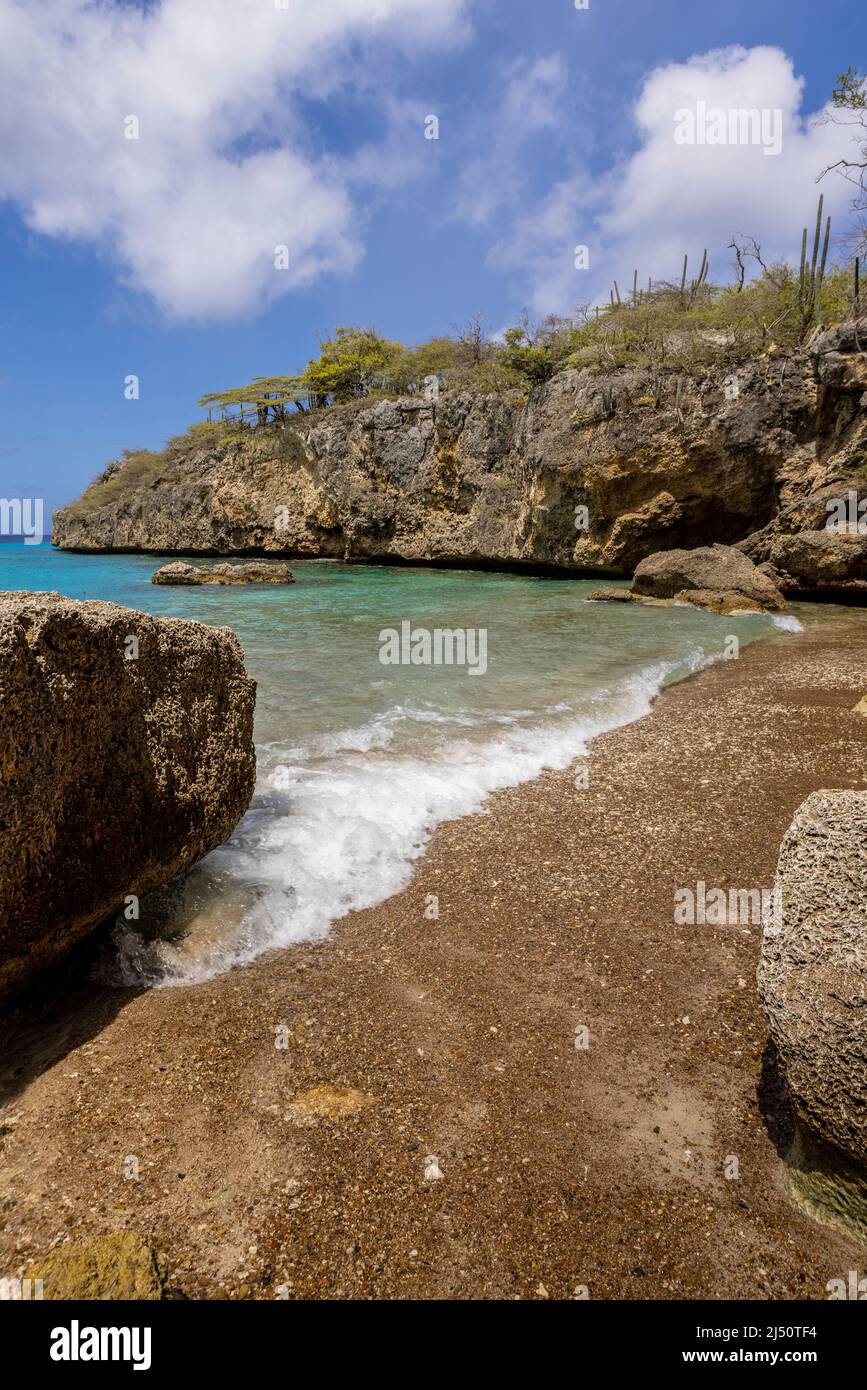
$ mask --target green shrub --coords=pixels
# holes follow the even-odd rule
[[[137,493],[156,482],[166,470],[172,458],[171,450],[167,449],[160,452],[144,450],[125,450],[119,460],[107,466],[103,473],[97,476],[79,499],[70,505],[69,510],[78,515],[87,514],[126,496]]]

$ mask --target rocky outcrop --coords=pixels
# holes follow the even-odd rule
[[[813,464],[800,479],[792,476],[776,515],[742,542],[741,547],[756,563],[766,566],[785,595],[860,603],[867,601],[867,318],[820,333],[809,348],[815,368],[818,431]]]
[[[243,654],[233,632],[189,621],[154,617],[108,603],[71,601],[57,594],[0,593],[0,993],[6,994],[136,897],[170,880],[227,838],[249,803],[256,777],[252,735],[255,685],[244,670]]]
[[[752,608],[775,610],[785,607],[785,600],[772,581],[755,566],[740,550],[723,544],[689,550],[670,550],[654,554],[641,561],[636,569],[632,584],[632,595],[689,602],[721,612]]]
[[[54,543],[70,549],[322,557],[629,575],[644,557],[660,550],[744,541],[822,489],[867,473],[867,428],[864,410],[867,322],[819,335],[810,347],[782,360],[775,355],[683,379],[679,393],[674,372],[631,367],[602,374],[585,369],[564,371],[528,397],[443,391],[435,403],[411,398],[363,402],[293,417],[292,425],[246,431],[210,448],[177,449],[147,484],[123,486],[125,464],[113,465],[110,489],[98,486],[54,517]],[[795,589],[799,583],[798,556],[786,555]],[[853,546],[840,558],[858,563]]]
[[[859,603],[867,600],[867,480],[841,480],[784,509],[772,522],[739,544],[739,548],[772,576],[782,592],[788,595]]]
[[[867,791],[816,791],[800,806],[782,844],[775,886],[778,905],[764,929],[758,977],[759,989],[800,1128],[792,1166],[794,1193],[825,1219],[867,1231],[867,849]]]
[[[152,577],[152,583],[168,585],[211,585],[291,584],[295,580],[287,564],[278,562],[253,562],[217,565],[208,567],[191,565],[184,562],[171,562],[155,572]]]

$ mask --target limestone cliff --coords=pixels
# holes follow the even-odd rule
[[[605,374],[570,369],[532,392],[529,399],[443,390],[436,404],[413,398],[368,401],[293,417],[293,423],[231,435],[215,447],[179,451],[149,483],[124,486],[122,470],[106,503],[97,488],[54,516],[54,543],[69,549],[323,557],[626,575],[647,555],[660,549],[740,542],[773,526],[817,493],[852,488],[867,497],[867,319],[817,335],[809,347],[788,357],[776,354],[690,379],[648,369],[624,368]],[[850,544],[827,592],[843,592],[864,578],[867,537]],[[809,579],[799,586],[796,557],[787,573],[788,592],[811,591]],[[771,541],[752,558],[774,562]],[[799,548],[783,548],[790,561]]]

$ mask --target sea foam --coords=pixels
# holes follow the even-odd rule
[[[541,716],[522,709],[491,719],[483,735],[476,716],[439,716],[398,706],[361,728],[315,740],[307,750],[270,744],[261,751],[260,775],[252,806],[229,841],[193,870],[183,888],[178,920],[183,934],[176,940],[146,940],[137,928],[116,929],[120,973],[124,982],[165,986],[197,983],[273,949],[322,938],[334,921],[349,912],[373,906],[408,886],[416,862],[438,824],[480,811],[492,792],[536,778],[544,769],[563,769],[586,752],[590,738],[646,715],[662,685],[720,659],[699,649],[677,662],[659,662],[598,692],[577,712],[561,704]],[[410,719],[430,723],[434,718],[443,726],[438,742],[417,753],[389,754],[387,730]]]

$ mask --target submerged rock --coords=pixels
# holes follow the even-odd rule
[[[722,612],[733,611],[734,607],[775,610],[785,607],[785,600],[770,578],[759,570],[746,555],[734,547],[717,544],[688,550],[673,550],[658,552],[643,559],[636,569],[631,589],[634,595],[690,602]]]
[[[242,651],[232,631],[185,620],[154,617],[106,602],[77,602],[53,593],[4,593],[0,597],[0,995],[10,991],[128,903],[173,878],[227,838],[250,802],[255,780],[255,756],[252,738],[255,684],[245,671]]]
[[[696,589],[692,590],[683,590],[674,595],[674,603],[688,603],[712,612],[727,614],[735,612],[755,612],[758,605],[755,599],[735,591],[726,591]]]
[[[587,601],[606,602],[617,602],[622,603],[638,601],[637,596],[632,593],[630,589],[610,586],[591,591],[585,597]]]
[[[120,1232],[65,1242],[57,1247],[27,1271],[27,1278],[42,1280],[44,1300],[159,1300],[162,1296],[162,1279],[153,1247],[135,1232]]]
[[[194,566],[185,562],[171,562],[157,570],[151,578],[154,584],[190,585],[208,585],[287,584],[296,582],[287,564],[273,561],[251,562],[208,566]]]
[[[776,919],[765,925],[758,974],[759,990],[799,1125],[799,1135],[791,1157],[792,1193],[821,1218],[867,1233],[867,791],[840,790],[814,792],[799,808],[781,846],[775,887],[780,901]]]

